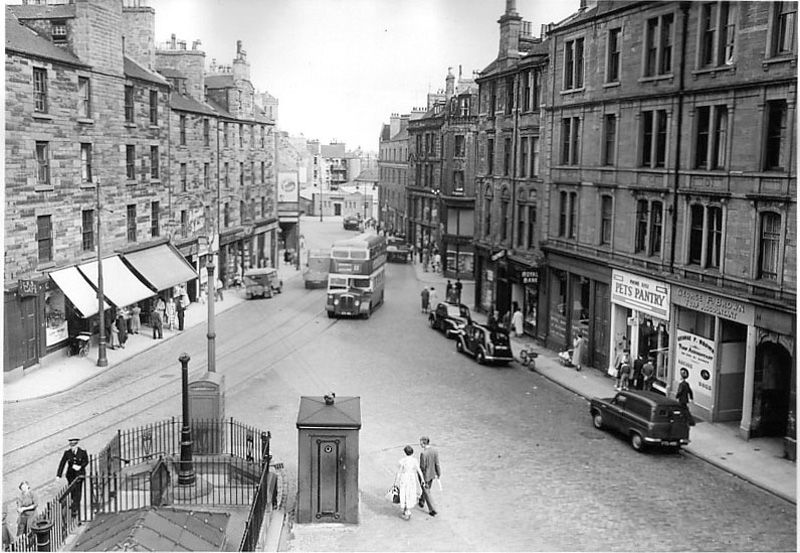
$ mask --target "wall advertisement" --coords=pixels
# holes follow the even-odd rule
[[[298,174],[295,172],[280,172],[278,175],[278,202],[292,202],[296,203],[298,200]]]
[[[689,374],[687,381],[690,385],[694,394],[694,400],[696,404],[712,411],[716,350],[714,341],[677,329],[676,333],[675,376],[675,389],[680,381],[680,374],[682,369],[687,370]]]

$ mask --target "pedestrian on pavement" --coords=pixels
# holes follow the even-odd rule
[[[17,527],[17,537],[24,535],[28,535],[31,531],[31,523],[38,507],[37,497],[31,489],[28,481],[22,481],[19,485],[20,494],[17,500],[17,510],[18,514]]]
[[[454,286],[457,300],[457,304],[462,302],[461,296],[462,298],[462,293],[463,285],[459,278],[457,278],[457,280]]]
[[[434,266],[433,270],[437,273],[441,272],[442,267],[441,264],[441,256],[440,254],[437,250],[434,255]]]
[[[494,329],[498,327],[499,314],[497,310],[491,310],[487,321],[487,325],[490,329]]]
[[[511,320],[511,324],[513,328],[515,336],[520,337],[523,335],[523,316],[520,308],[518,302],[514,301],[512,305],[513,305],[513,314]]]
[[[633,389],[640,390],[643,388],[643,382],[642,371],[644,363],[644,359],[640,353],[634,361],[631,376],[631,380],[630,384]]]
[[[647,362],[642,366],[642,389],[646,391],[652,391],[652,387],[654,379],[655,371],[652,357],[651,359],[650,357]]]
[[[83,484],[86,474],[86,467],[89,462],[87,451],[78,446],[79,438],[71,438],[69,441],[69,448],[63,454],[58,467],[56,479],[61,478],[64,473],[69,484],[79,480],[72,489],[70,509],[73,517],[80,519],[80,506],[82,495]],[[66,467],[66,473],[63,472]]]
[[[421,450],[419,463],[423,478],[421,485],[422,491],[418,501],[419,508],[424,508],[427,502],[430,516],[436,516],[437,512],[432,499],[432,485],[434,480],[440,478],[441,474],[438,454],[438,450],[430,445],[430,440],[428,436],[421,436],[420,443]]]
[[[428,271],[429,259],[429,253],[427,249],[424,249],[422,253],[422,257],[423,271],[426,272]]]
[[[220,301],[224,301],[223,290],[223,286],[222,282],[220,278],[217,278],[215,282],[215,296],[216,300]]]
[[[506,330],[510,330],[511,315],[510,311],[507,311],[502,314],[501,321],[501,327]]]
[[[128,334],[127,329],[127,324],[123,314],[120,312],[118,312],[116,323],[117,326],[119,343],[121,348],[125,348]]]
[[[184,330],[185,314],[185,309],[188,304],[188,295],[182,294],[176,298],[175,303],[175,308],[177,317],[178,327],[179,332]]]
[[[115,350],[121,347],[120,345],[119,332],[116,321],[113,315],[108,327],[109,341],[109,345],[110,349]]]
[[[152,315],[153,339],[163,339],[163,319],[166,306],[162,298],[158,297],[153,310]]]
[[[165,318],[164,322],[166,327],[170,330],[173,330],[176,325],[177,327],[176,310],[174,298],[169,298],[165,303]]]
[[[681,378],[675,398],[683,407],[685,411],[687,420],[690,426],[694,426],[696,423],[688,405],[689,401],[693,401],[693,392],[687,380],[689,375],[688,370],[683,367],[680,371]]]
[[[140,315],[142,310],[138,303],[131,307],[130,311],[131,315],[131,332],[138,335],[141,327],[141,319]]]
[[[582,370],[582,365],[584,364],[587,350],[588,343],[581,332],[579,331],[573,343],[573,350],[572,363],[576,368],[577,371]]]
[[[421,312],[427,314],[429,310],[429,303],[430,291],[427,286],[423,288],[420,294],[421,298]]]
[[[455,302],[455,300],[453,296],[454,290],[452,282],[448,278],[446,286],[446,301],[449,302]]]
[[[126,334],[128,335],[132,334],[132,324],[130,308],[129,306],[125,306],[120,308],[120,312],[125,322],[126,330]]]
[[[415,247],[412,243],[409,248],[410,254],[410,260],[411,264],[415,264],[415,257],[416,249]]]
[[[430,289],[429,297],[429,301],[430,309],[434,310],[437,308],[438,304],[438,295],[433,286],[431,286]]]
[[[403,510],[402,516],[405,520],[409,520],[411,516],[411,509],[417,501],[417,486],[418,482],[424,482],[424,476],[422,473],[417,459],[413,457],[414,449],[409,445],[404,447],[405,457],[400,460],[394,483],[399,489],[400,501],[400,505]]]
[[[7,517],[7,511],[6,507],[3,507],[2,516],[2,547],[4,551],[8,550],[11,543],[12,543],[13,539],[11,532],[8,526]]]
[[[623,354],[619,361],[617,381],[615,388],[617,390],[627,390],[629,381],[632,361],[629,350],[626,348],[623,352]]]

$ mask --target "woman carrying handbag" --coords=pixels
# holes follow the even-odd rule
[[[399,490],[399,503],[403,510],[402,516],[405,520],[409,520],[411,516],[411,510],[416,503],[418,498],[417,487],[417,482],[424,482],[424,476],[421,471],[418,460],[413,455],[415,450],[408,444],[404,449],[405,457],[399,461],[398,468],[394,484]]]

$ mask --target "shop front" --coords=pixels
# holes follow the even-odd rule
[[[579,333],[589,342],[587,357],[584,361],[587,366],[606,370],[609,363],[609,352],[607,348],[611,329],[609,318],[610,308],[609,285],[612,276],[609,268],[572,259],[549,252],[545,281],[539,292],[540,306],[547,311],[540,320],[543,327],[542,333],[548,348],[558,351],[570,350]]]
[[[670,334],[675,332],[670,327],[670,284],[619,270],[613,270],[610,296],[611,302],[611,316],[609,340],[606,344],[609,353],[608,357],[611,367],[619,354],[625,349],[629,349],[631,358],[635,361],[641,359],[642,364],[650,359],[656,370],[656,377],[659,382],[654,386],[658,390],[666,392],[665,384],[669,382],[670,344]]]

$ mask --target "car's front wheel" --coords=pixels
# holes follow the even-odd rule
[[[461,339],[457,339],[456,342],[456,348],[459,353],[463,353],[464,351],[464,347],[463,343]]]
[[[481,347],[477,353],[476,359],[477,359],[478,364],[482,365],[486,364],[486,359],[484,351]]]
[[[640,452],[643,451],[645,444],[642,436],[635,432],[631,434],[630,442],[631,440],[631,445],[633,449]]]
[[[593,423],[594,427],[598,429],[602,429],[604,425],[602,414],[598,412],[596,412],[593,416]]]
[[[429,324],[432,329],[436,329],[436,322],[434,317],[429,317]]]

